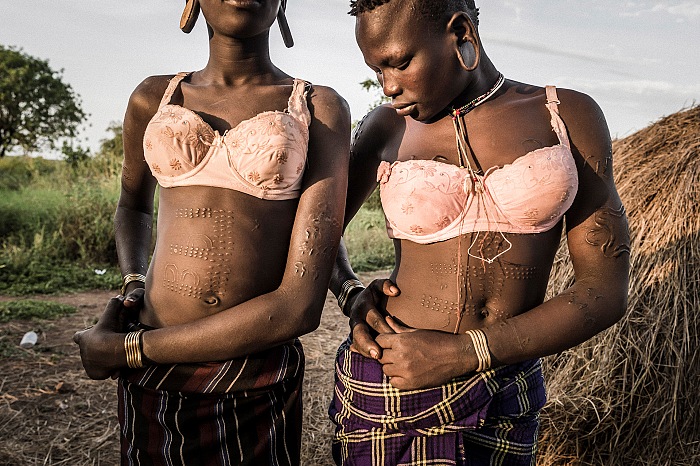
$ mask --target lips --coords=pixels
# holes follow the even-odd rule
[[[408,116],[415,110],[416,106],[416,104],[403,104],[393,103],[392,106],[395,110],[398,115],[403,117]]]
[[[242,8],[248,8],[259,7],[261,4],[261,0],[223,0],[223,3],[229,4],[235,7]]]

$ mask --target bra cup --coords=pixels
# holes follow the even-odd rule
[[[165,177],[178,177],[186,174],[194,169],[206,156],[212,143],[215,138],[215,134],[208,125],[194,119],[187,118],[184,109],[171,106],[166,106],[156,113],[147,127],[144,136],[144,156],[153,173]]]
[[[307,128],[288,114],[270,112],[259,119],[245,122],[227,135],[224,142],[228,149],[229,162],[235,171],[249,184],[267,190],[283,190],[298,183],[303,175],[308,143],[306,138],[297,137],[300,133],[305,134]]]
[[[387,162],[382,162],[380,169],[380,197],[387,221],[387,227],[401,232],[407,236],[423,237],[435,234],[449,227],[459,221],[470,196],[465,188],[465,171],[451,165],[430,161],[413,161],[395,162],[389,167]]]
[[[577,172],[573,158],[567,147],[559,145],[536,150],[518,159],[514,163],[493,171],[488,174],[484,182],[488,192],[500,214],[514,227],[525,232],[546,230],[555,225],[572,204],[578,188]]]

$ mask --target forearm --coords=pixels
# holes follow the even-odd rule
[[[143,352],[148,359],[159,364],[215,361],[232,359],[273,347],[312,331],[318,327],[325,297],[318,293],[310,299],[302,293],[281,288],[269,293],[265,294],[218,313],[187,324],[172,326],[146,332],[143,336]]]
[[[524,313],[483,329],[487,338],[493,366],[517,363],[526,360],[552,355],[576,346],[616,323],[626,311],[626,287],[617,291],[611,290],[603,284],[592,281],[580,280],[563,293]]]
[[[348,280],[357,279],[357,277],[352,268],[348,255],[347,249],[343,238],[341,236],[341,239],[333,269],[329,286],[329,290],[337,297],[339,296],[343,283]]]
[[[123,275],[131,273],[141,274],[145,275],[147,271],[152,237],[152,229],[153,215],[119,205],[116,211],[114,220],[115,226],[115,237],[119,266]]]

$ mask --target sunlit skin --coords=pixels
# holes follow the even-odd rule
[[[138,317],[142,323],[158,328],[143,334],[143,355],[152,363],[202,362],[227,360],[276,346],[317,328],[341,231],[346,188],[350,133],[349,109],[345,101],[330,88],[314,84],[306,98],[312,119],[309,128],[309,146],[300,199],[266,201],[234,190],[203,186],[184,186],[158,189],[157,242],[149,265],[149,252],[156,181],[144,159],[144,130],[155,113],[172,75],[149,77],[140,84],[130,98],[124,122],[124,156],[121,194],[115,218],[119,262],[122,272],[147,274],[144,290],[139,282],[128,285],[124,307],[140,310]],[[209,33],[209,56],[206,66],[185,79],[170,101],[194,111],[208,126],[222,134],[264,111],[285,111],[294,80],[270,61],[268,36],[280,6],[280,1],[200,0]],[[123,330],[118,318],[122,308],[120,300],[113,300],[94,329],[76,334],[87,373],[91,378],[106,378],[126,365]]]
[[[567,240],[577,282],[562,294],[544,302],[549,275],[564,223],[540,234],[504,234],[513,247],[489,264],[466,253],[472,243],[489,257],[503,251],[505,241],[499,233],[474,233],[426,245],[395,239],[396,264],[389,281],[379,280],[350,299],[354,351],[379,359],[393,386],[404,389],[435,386],[476,369],[478,362],[470,338],[463,332],[480,327],[486,333],[494,367],[553,354],[581,343],[619,320],[626,309],[629,260],[629,238],[625,214],[612,179],[612,154],[609,134],[602,112],[590,97],[572,90],[558,89],[560,115],[567,127],[578,172],[579,186],[573,205],[565,214]],[[391,103],[373,110],[360,125],[353,138],[346,216],[346,225],[375,187],[379,161],[432,160],[459,164],[450,107],[458,107],[489,90],[498,79],[498,71],[486,54],[476,29],[465,13],[455,13],[440,26],[410,10],[411,0],[394,0],[357,16],[356,39],[367,64],[375,73]],[[508,80],[491,99],[465,116],[470,162],[483,171],[509,164],[530,151],[560,143],[552,129],[544,88]],[[352,278],[345,251],[341,247],[331,287],[335,292],[345,279]]]

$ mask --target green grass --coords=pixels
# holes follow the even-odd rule
[[[344,237],[350,261],[354,270],[360,272],[371,271],[393,267],[395,260],[393,242],[387,237],[383,212],[377,209],[369,208],[366,203],[358,212],[347,226]]]
[[[28,299],[17,300],[0,302],[0,323],[4,323],[16,320],[49,319],[53,319],[74,313],[76,309],[75,307],[54,302]]]
[[[0,295],[21,296],[37,294],[54,294],[74,292],[97,289],[118,289],[121,283],[121,279],[119,271],[115,265],[87,265],[65,262],[43,262],[37,258],[29,258],[25,261],[19,261],[19,263],[8,263],[0,264]],[[104,275],[96,272],[104,270]]]
[[[119,287],[120,279],[116,266],[116,249],[113,230],[113,218],[119,191],[118,176],[103,167],[105,160],[99,159],[77,170],[69,167],[62,161],[23,157],[8,157],[0,160],[0,294],[16,296],[31,294],[50,294],[95,289],[113,289]],[[96,274],[95,270],[106,269],[106,274]]]

